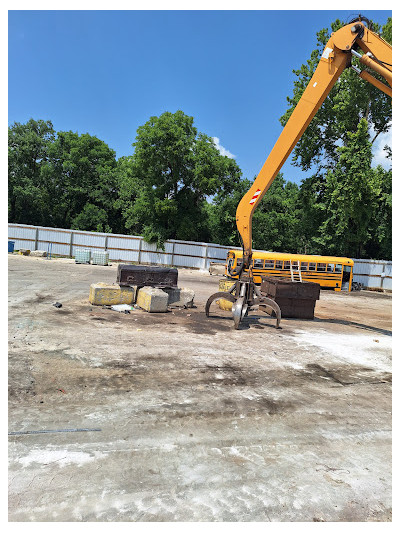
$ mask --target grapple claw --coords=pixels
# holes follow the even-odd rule
[[[232,288],[230,292],[217,292],[210,296],[206,303],[205,310],[207,318],[209,316],[209,312],[212,302],[218,299],[224,299],[232,302],[232,312],[234,323],[234,328],[238,330],[242,320],[246,317],[249,310],[253,305],[258,305],[267,306],[271,308],[275,314],[276,318],[276,328],[280,329],[281,313],[279,305],[273,300],[262,295],[260,290],[254,283],[244,282],[238,282],[235,289],[235,295],[232,294]]]
[[[215,300],[220,299],[224,299],[229,301],[233,303],[234,304],[236,300],[235,296],[230,293],[221,291],[221,292],[214,293],[214,294],[210,296],[206,303],[205,309],[206,315],[208,318],[209,316],[209,311],[211,303]]]
[[[247,307],[246,305],[245,307],[245,297],[241,297],[236,300],[232,307],[232,312],[234,321],[234,325],[235,329],[239,329],[239,326],[242,319],[246,311]]]
[[[281,311],[279,306],[275,301],[271,299],[263,296],[260,302],[263,305],[269,306],[274,311],[276,318],[276,328],[279,329],[280,327],[281,315]]]

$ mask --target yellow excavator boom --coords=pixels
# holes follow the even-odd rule
[[[356,67],[351,67],[364,79],[370,82],[391,96],[392,76],[392,47],[378,35],[369,29],[359,20],[347,25],[332,33],[323,52],[319,63],[310,81],[258,175],[248,192],[244,195],[237,208],[236,216],[237,228],[241,236],[243,248],[243,263],[240,270],[248,269],[251,265],[252,247],[252,217],[255,209],[271,185],[277,174],[345,68],[352,66],[351,61],[353,56],[357,57],[361,63],[372,69],[384,78],[389,85],[384,84],[366,71],[361,71]],[[365,54],[359,54],[359,50]]]

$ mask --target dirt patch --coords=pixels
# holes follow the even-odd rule
[[[14,351],[14,350],[9,353],[8,363],[11,368],[12,366],[13,371],[9,376],[8,384],[9,400],[19,400],[23,395],[23,399],[26,400],[26,395],[35,395],[35,380],[32,373],[33,356],[26,352]]]
[[[388,383],[392,383],[392,374],[385,372],[381,373],[372,368],[356,367],[348,365],[340,367],[326,368],[318,364],[306,364],[307,372],[302,374],[305,376],[309,375],[310,379],[315,379],[316,377],[325,378],[341,385],[368,384]]]

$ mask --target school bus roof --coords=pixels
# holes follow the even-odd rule
[[[302,261],[307,262],[341,263],[353,266],[354,262],[352,259],[344,257],[325,256],[319,255],[291,254],[287,253],[273,252],[253,252],[252,256],[254,260],[255,259],[265,259],[284,260],[288,261],[290,260],[294,261],[298,260]],[[238,257],[242,257],[243,253],[242,250],[230,250],[229,253],[234,253]]]

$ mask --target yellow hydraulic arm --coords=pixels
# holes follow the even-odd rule
[[[243,251],[243,263],[236,274],[250,267],[252,252],[252,217],[255,209],[270,186],[289,155],[322,104],[333,86],[345,68],[350,67],[353,55],[359,58],[360,62],[383,76],[389,85],[383,83],[367,72],[352,66],[360,76],[391,96],[392,76],[392,47],[379,36],[364,25],[360,19],[341,28],[332,34],[323,52],[319,63],[309,83],[261,170],[248,192],[244,195],[238,206],[236,214],[237,227],[242,239]],[[365,52],[361,55],[358,51]]]

